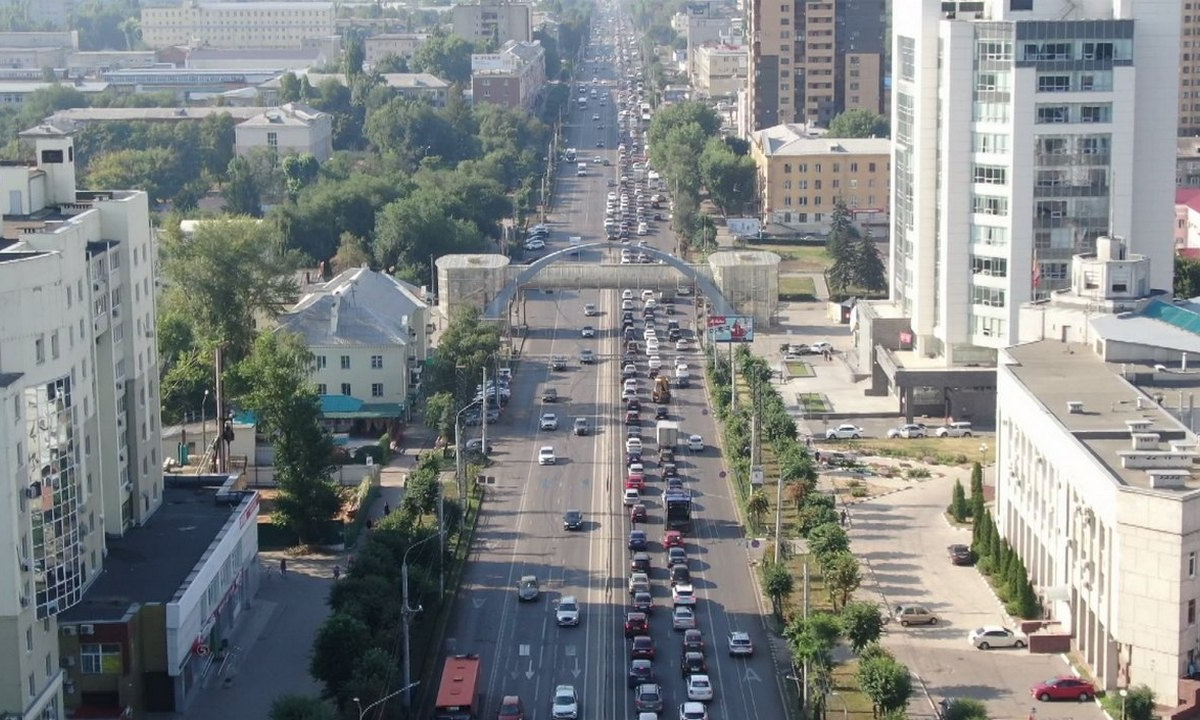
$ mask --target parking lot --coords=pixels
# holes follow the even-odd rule
[[[945,550],[949,544],[970,542],[970,531],[952,528],[944,518],[944,510],[949,501],[954,478],[948,475],[927,480],[906,489],[851,506],[852,545],[865,564],[861,595],[889,609],[904,603],[922,604],[938,616],[937,625],[902,627],[896,623],[888,623],[883,641],[920,679],[934,702],[944,698],[970,697],[985,702],[993,720],[1035,717],[1039,720],[1100,720],[1104,716],[1096,703],[1041,703],[1031,697],[1030,688],[1038,682],[1071,672],[1061,655],[1032,655],[1025,649],[978,650],[967,642],[969,631],[988,624],[1016,627],[975,568],[952,565]],[[934,713],[928,702],[922,702],[922,715]],[[966,471],[961,478],[966,485]]]

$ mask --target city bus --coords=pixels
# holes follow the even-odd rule
[[[479,720],[480,702],[479,682],[481,665],[477,654],[451,656],[446,659],[434,709],[434,720]]]

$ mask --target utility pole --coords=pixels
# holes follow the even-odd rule
[[[481,428],[481,441],[483,449],[486,455],[487,441],[488,413],[491,407],[490,398],[487,387],[488,378],[487,377],[487,368],[485,363],[482,372],[483,381],[482,388],[482,392],[484,400],[481,417],[482,423]],[[498,392],[497,394],[497,405],[498,403]]]
[[[409,692],[405,693],[405,707],[411,707],[411,688],[414,684],[411,680],[411,656],[410,652],[411,620],[412,616],[423,611],[423,606],[419,605],[415,608],[410,607],[409,600],[408,567],[407,559],[409,554],[418,546],[432,539],[436,536],[430,536],[409,546],[402,557],[402,606],[401,610],[403,625],[404,654],[403,661],[404,683]]]
[[[809,591],[810,589],[809,566],[806,558],[804,565],[803,572],[803,618],[807,620],[809,616]],[[809,713],[809,664],[806,659],[803,664],[803,681],[802,686],[804,712]],[[778,542],[776,545],[778,550]]]
[[[731,334],[729,345],[729,358],[731,381],[731,409],[736,411],[737,403],[737,390],[736,379],[737,375],[734,354],[733,339]]]

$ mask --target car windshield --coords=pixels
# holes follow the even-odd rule
[[[574,699],[571,693],[566,691],[560,691],[556,698],[556,704],[564,705],[573,703]]]
[[[509,703],[502,705],[500,713],[503,715],[515,715],[518,713],[519,709],[518,705]]]

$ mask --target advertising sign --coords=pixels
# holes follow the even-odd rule
[[[727,218],[726,223],[728,228],[733,235],[738,238],[751,238],[756,237],[760,234],[762,229],[760,220],[756,218]]]
[[[753,316],[714,316],[708,317],[708,329],[714,342],[751,342],[754,338]]]

